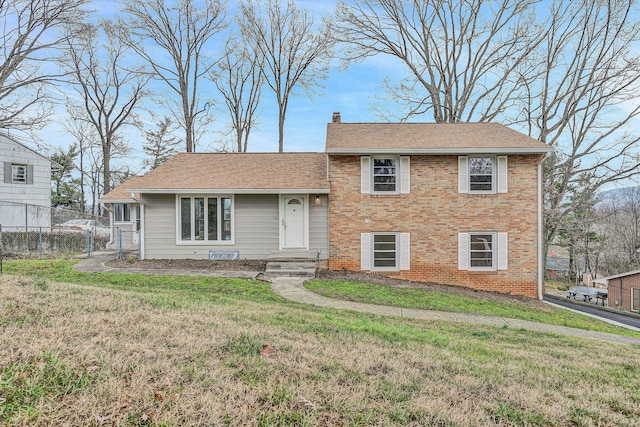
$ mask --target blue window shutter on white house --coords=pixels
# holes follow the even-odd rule
[[[458,193],[469,193],[469,185],[468,162],[468,156],[458,156]]]
[[[361,233],[361,270],[371,270],[371,233]]]
[[[458,233],[458,270],[469,270],[469,233]]]
[[[497,252],[498,257],[497,268],[499,270],[508,270],[508,233],[498,233]]]
[[[361,156],[361,193],[366,194],[371,193],[371,158],[368,156]]]
[[[400,193],[405,194],[410,194],[410,156],[400,156],[400,170],[401,174],[400,185]]]
[[[497,156],[497,193],[507,193],[508,187],[508,165],[507,156]]]
[[[400,261],[399,265],[401,270],[410,270],[410,233],[400,233]]]

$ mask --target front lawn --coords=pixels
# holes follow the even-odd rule
[[[256,426],[455,426],[488,425],[513,426],[633,426],[640,420],[640,348],[516,329],[437,321],[423,321],[317,308],[290,302],[272,294],[266,282],[190,277],[73,272],[68,261],[6,261],[4,275],[0,276],[0,426],[34,426],[199,426],[203,425]]]

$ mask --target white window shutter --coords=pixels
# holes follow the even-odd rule
[[[368,156],[361,156],[361,193],[366,194],[371,193],[371,158]]]
[[[410,270],[410,233],[400,233],[400,270]]]
[[[26,183],[29,184],[33,184],[33,180],[34,176],[33,177],[34,172],[33,169],[33,165],[27,165],[27,169],[26,173],[27,173],[26,179]]]
[[[497,251],[498,257],[498,270],[507,270],[508,266],[508,233],[498,233]]]
[[[4,162],[4,182],[7,183],[12,183],[12,164],[9,162]]]
[[[497,159],[497,193],[507,193],[508,187],[508,175],[507,171],[508,169],[507,156],[498,156]]]
[[[458,270],[469,270],[469,233],[458,233]]]
[[[410,194],[410,156],[400,156],[400,171],[401,175],[400,184],[400,192],[403,194]]]
[[[361,270],[371,270],[371,233],[361,233]]]
[[[468,161],[468,156],[458,156],[458,193],[469,193],[469,184]]]

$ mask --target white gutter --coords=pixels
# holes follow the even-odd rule
[[[199,188],[197,189],[189,188],[127,188],[126,191],[130,192],[150,194],[231,194],[229,195],[236,194],[327,194],[331,191],[327,188],[319,189],[229,189]]]
[[[367,148],[360,147],[356,148],[344,148],[326,149],[328,155],[360,155],[383,154],[413,154],[418,155],[422,154],[435,155],[450,155],[454,154],[458,155],[475,154],[545,154],[553,151],[553,148],[546,149],[544,148],[500,148],[494,147],[468,148]]]

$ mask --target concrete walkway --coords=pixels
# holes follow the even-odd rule
[[[546,324],[523,320],[481,315],[395,307],[338,300],[321,296],[306,289],[303,285],[305,279],[293,278],[272,278],[271,287],[274,293],[294,302],[321,307],[349,310],[359,312],[424,320],[451,321],[517,329],[524,329],[544,333],[553,333],[575,337],[629,345],[633,344],[640,345],[640,338],[636,338],[606,333]],[[131,268],[123,269],[109,267],[104,264],[113,257],[100,256],[84,260],[74,266],[74,270],[86,272],[112,272],[173,275],[189,275],[227,277],[237,277],[253,279],[262,273],[231,271],[233,272],[194,270],[172,270]]]

